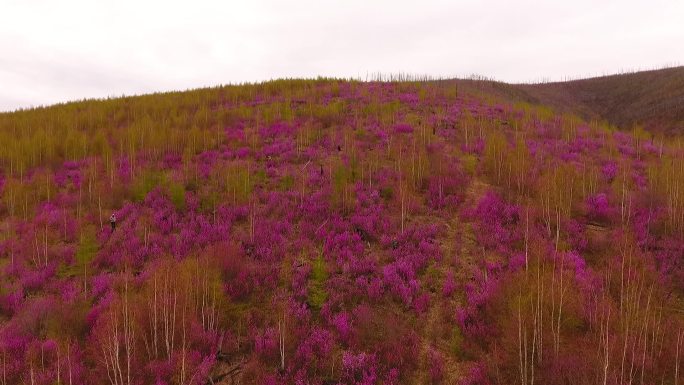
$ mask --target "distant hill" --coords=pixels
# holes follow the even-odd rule
[[[628,128],[639,123],[649,130],[659,132],[682,132],[684,128],[684,66],[673,68],[607,76],[562,82],[528,85],[521,84],[513,86],[526,93],[528,98],[537,103],[551,106],[562,111],[572,110],[586,118],[600,118],[623,128]]]
[[[457,83],[462,90],[477,91],[483,95],[499,97],[509,101],[519,101],[551,107],[556,111],[574,113],[588,120],[604,120],[623,129],[629,129],[638,124],[652,132],[675,134],[684,132],[684,66],[672,68],[606,76],[561,82],[533,84],[515,84],[486,80],[458,79]]]

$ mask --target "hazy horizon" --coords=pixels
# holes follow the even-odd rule
[[[597,5],[587,0],[573,3],[477,1],[431,1],[416,7],[407,2],[378,1],[368,5],[364,1],[328,2],[303,1],[287,5],[271,0],[229,5],[201,1],[188,8],[179,2],[95,4],[81,0],[55,4],[46,1],[26,2],[9,0],[0,16],[0,112],[82,99],[132,95],[274,79],[324,76],[362,79],[375,73],[403,73],[441,77],[463,77],[474,74],[512,83],[587,77],[679,65],[684,55],[683,3],[672,1],[606,1]]]

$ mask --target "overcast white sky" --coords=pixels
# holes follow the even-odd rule
[[[365,78],[366,74],[380,71],[449,76],[464,76],[475,73],[511,82],[594,75],[684,63],[684,0],[577,0],[569,1],[497,0],[417,1],[380,0],[300,1],[256,0],[225,1],[63,0],[0,0],[0,111],[84,98],[125,95],[285,77],[314,77],[318,75]]]

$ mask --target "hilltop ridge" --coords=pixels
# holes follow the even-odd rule
[[[465,89],[484,91],[509,100],[527,102],[552,108],[559,112],[575,114],[586,120],[603,120],[620,128],[629,130],[638,125],[651,132],[669,134],[684,132],[684,66],[680,66],[653,70],[649,70],[564,81],[540,83],[511,83],[489,80],[483,77],[476,79],[461,79],[431,80],[429,76],[391,75],[385,76],[378,74],[378,78],[393,82],[425,81],[454,82]],[[197,92],[203,89],[176,91],[109,99],[108,100],[143,98],[151,96],[174,95],[185,92]],[[35,109],[56,107],[80,102],[76,101],[51,106],[39,107]],[[331,78],[320,78],[320,80],[334,80]],[[283,79],[296,81],[301,79]],[[0,114],[10,114],[13,112],[5,112]]]

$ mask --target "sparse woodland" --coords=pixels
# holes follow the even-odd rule
[[[656,135],[639,127],[616,127],[445,81],[289,80],[69,104],[0,114],[0,385],[263,384],[522,384],[684,384],[684,143],[680,137]],[[118,218],[115,231],[109,225],[110,214]]]

